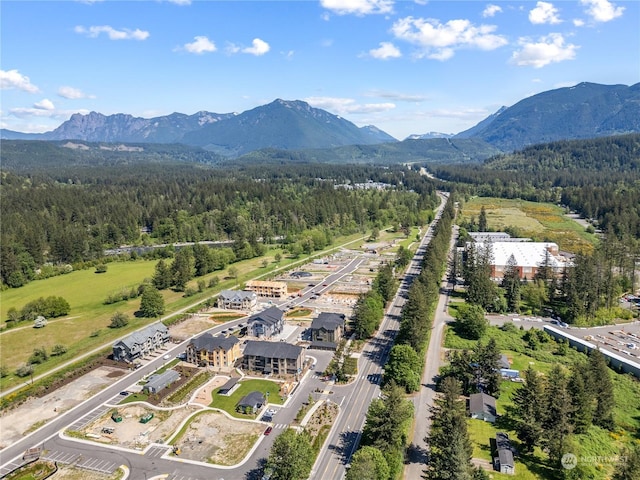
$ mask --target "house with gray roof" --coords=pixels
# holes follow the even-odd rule
[[[221,335],[214,336],[208,332],[192,339],[186,348],[186,358],[188,362],[202,366],[209,366],[221,368],[232,368],[241,355],[238,337]]]
[[[494,469],[505,474],[515,475],[515,466],[513,450],[509,437],[506,433],[498,432],[496,435],[493,462],[494,460]]]
[[[217,307],[222,309],[245,310],[251,310],[257,305],[257,297],[256,293],[249,291],[227,290],[222,290],[219,294],[217,300]]]
[[[322,312],[312,322],[311,327],[311,344],[309,348],[329,350],[336,350],[339,342],[343,335],[345,326],[345,315],[336,313]]]
[[[271,307],[263,311],[252,315],[247,321],[247,327],[249,335],[259,338],[269,338],[282,332],[284,325],[284,312],[276,307]]]
[[[283,375],[293,375],[301,372],[302,370],[305,358],[305,348],[284,342],[254,341],[248,341],[243,352],[242,367],[245,371],[259,372],[264,374]]]
[[[471,394],[469,400],[469,410],[471,418],[479,419],[493,423],[495,422],[497,416],[496,405],[496,399],[493,397],[484,393],[477,393],[475,394]]]
[[[119,340],[113,344],[113,360],[130,362],[138,358],[142,358],[163,346],[169,339],[169,333],[167,327],[160,322],[157,322],[129,335],[129,336]]]
[[[176,381],[179,380],[180,376],[178,372],[174,370],[167,370],[164,372],[159,374],[155,374],[150,376],[147,383],[143,387],[143,392],[150,394],[155,394],[157,393],[171,384]]]
[[[255,414],[262,406],[266,404],[266,400],[264,395],[258,391],[252,391],[241,399],[236,406],[236,410],[246,414]]]

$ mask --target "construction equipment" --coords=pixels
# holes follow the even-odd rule
[[[118,423],[122,421],[122,417],[119,413],[118,410],[113,410],[111,414],[111,418],[114,422]]]

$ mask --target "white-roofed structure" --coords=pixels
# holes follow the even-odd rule
[[[514,262],[521,279],[526,278],[530,280],[535,276],[540,266],[544,265],[546,258],[548,263],[548,267],[554,272],[556,276],[560,276],[569,263],[567,259],[559,254],[558,245],[551,242],[519,242],[507,241],[509,242],[495,241],[497,242],[476,243],[474,244],[477,249],[489,248],[491,253],[491,276],[493,280],[500,280],[504,277],[504,273],[512,258]]]

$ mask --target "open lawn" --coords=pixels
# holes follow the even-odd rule
[[[238,418],[249,418],[253,420],[254,416],[246,415],[236,411],[236,405],[244,396],[253,391],[261,391],[267,398],[267,403],[271,403],[281,405],[284,403],[280,395],[280,383],[267,380],[255,379],[241,380],[238,388],[229,396],[219,395],[218,393],[219,389],[215,389],[212,393],[212,401],[209,407],[218,408],[225,411],[231,415]]]
[[[65,345],[67,353],[50,358],[42,364],[35,366],[34,375],[39,375],[81,354],[111,343],[157,319],[135,318],[134,314],[139,308],[140,298],[109,305],[102,304],[108,295],[122,289],[129,290],[153,275],[157,261],[136,260],[109,263],[107,273],[96,274],[94,269],[81,270],[43,280],[34,281],[18,289],[10,289],[0,293],[0,319],[5,320],[7,309],[14,307],[19,310],[27,303],[40,297],[61,296],[69,302],[71,309],[68,317],[50,320],[45,328],[34,329],[30,323],[24,323],[0,333],[0,365],[7,368],[11,374],[0,379],[0,390],[20,384],[23,380],[13,374],[20,364],[27,362],[34,348],[44,347],[49,353],[55,344]],[[362,234],[357,234],[336,239],[336,245],[312,256],[295,259],[287,258],[279,248],[270,250],[262,257],[238,262],[221,271],[217,271],[191,281],[187,286],[196,288],[198,279],[207,282],[216,275],[222,281],[214,288],[208,288],[187,298],[182,291],[162,290],[167,315],[208,299],[223,289],[233,288],[251,278],[265,278],[282,269],[286,269],[337,249],[340,245],[362,242]],[[126,327],[115,329],[108,328],[112,315],[118,311],[129,315],[130,321]],[[228,270],[232,267],[238,271],[237,277],[228,276]],[[284,256],[280,262],[275,262],[276,252]],[[261,266],[266,258],[267,268]]]
[[[478,219],[482,206],[485,208],[489,228],[495,231],[502,231],[506,227],[511,227],[519,231],[519,236],[531,238],[536,241],[551,241],[557,243],[560,249],[575,253],[592,251],[597,239],[595,235],[587,233],[583,226],[566,216],[563,208],[553,204],[532,202],[516,199],[505,199],[490,197],[474,197],[462,205],[461,220]]]

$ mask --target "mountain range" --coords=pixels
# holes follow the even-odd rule
[[[1,139],[34,140],[80,140],[90,142],[158,143],[162,144],[179,143],[204,149],[226,157],[237,157],[263,149],[286,150],[332,149],[357,145],[361,146],[396,143],[397,139],[374,126],[358,127],[348,120],[298,100],[290,101],[278,99],[270,103],[241,113],[214,113],[203,111],[190,115],[179,113],[147,119],[121,113],[107,116],[99,113],[75,114],[53,131],[40,134],[27,134],[3,129],[0,133]],[[476,146],[486,142],[488,151],[511,151],[535,144],[558,140],[590,138],[640,132],[640,83],[631,86],[619,85],[604,85],[584,82],[577,85],[543,92],[524,99],[509,107],[503,107],[471,128],[455,135],[432,132],[410,136],[405,141],[423,141],[450,148],[455,146],[442,141],[473,139]]]

